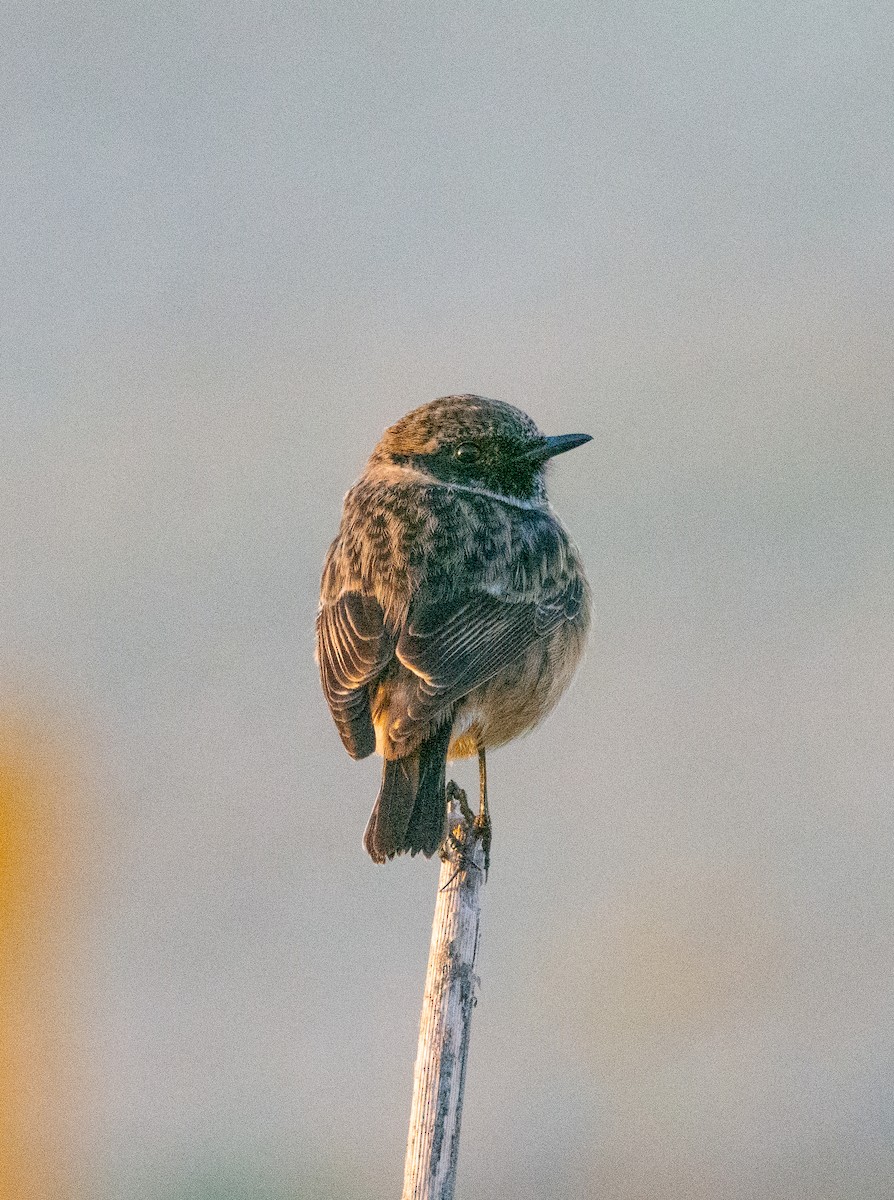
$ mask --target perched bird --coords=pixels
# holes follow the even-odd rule
[[[534,727],[555,704],[570,680],[581,655],[589,619],[589,591],[577,551],[547,502],[543,472],[549,459],[592,439],[584,433],[545,437],[530,418],[512,405],[474,395],[443,396],[414,410],[385,431],[360,478],[345,497],[340,530],[325,559],[317,624],[317,655],[323,689],[341,739],[352,758],[362,759],[376,750],[384,759],[381,787],[364,835],[364,846],[377,863],[406,851],[432,856],[446,836],[445,759],[478,755],[482,790],[479,820],[489,847],[485,753]]]

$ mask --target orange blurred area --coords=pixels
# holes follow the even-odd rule
[[[71,1159],[67,1132],[75,1094],[68,947],[78,904],[76,785],[71,756],[42,718],[0,709],[0,1024],[4,1033],[0,1042],[0,1199],[5,1200],[41,1200],[72,1195]]]

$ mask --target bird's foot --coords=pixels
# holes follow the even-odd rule
[[[446,796],[448,808],[452,808],[455,803],[462,817],[462,821],[454,825],[448,833],[440,849],[441,861],[450,861],[456,864],[456,869],[442,889],[446,889],[461,872],[470,869],[480,870],[479,864],[474,861],[474,843],[480,838],[485,851],[485,876],[489,866],[490,832],[489,819],[482,823],[481,814],[475,815],[468,803],[466,793],[451,779],[446,786]]]
[[[446,785],[446,799],[448,810],[455,801],[466,824],[473,825],[476,817],[468,803],[466,792],[453,780],[449,780]]]
[[[470,870],[481,870],[468,850],[466,840],[468,826],[457,824],[448,834],[439,854],[443,861],[455,864],[455,870],[440,890],[446,890],[460,873]]]

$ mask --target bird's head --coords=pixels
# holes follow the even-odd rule
[[[543,476],[546,463],[551,458],[592,440],[589,434],[571,434],[546,437],[526,414],[509,404],[475,395],[455,395],[440,398],[414,409],[385,431],[372,456],[371,463],[409,467],[442,483],[476,488],[518,500],[536,502],[545,499]]]

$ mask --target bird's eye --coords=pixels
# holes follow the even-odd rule
[[[472,443],[463,443],[457,447],[454,453],[455,458],[464,464],[471,464],[477,462],[480,457],[480,451],[479,447]]]

